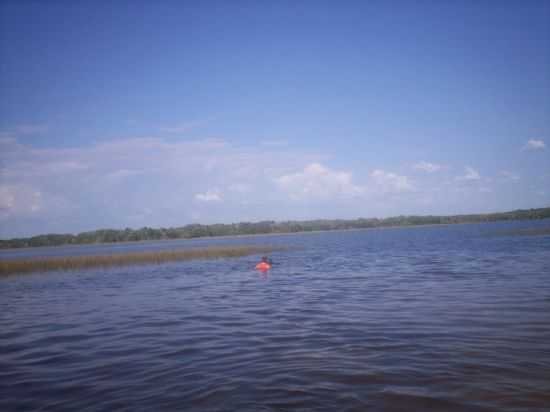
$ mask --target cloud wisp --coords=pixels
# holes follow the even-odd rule
[[[220,202],[224,199],[222,195],[218,189],[210,189],[203,193],[201,193],[195,194],[194,199],[200,202],[210,203],[213,202]]]
[[[426,207],[452,206],[467,194],[503,190],[514,185],[489,186],[490,181],[468,165],[463,175],[451,179],[438,172],[443,166],[423,161],[416,164],[415,169],[425,172],[412,178],[399,172],[378,168],[372,169],[344,170],[331,166],[324,154],[297,150],[291,147],[263,147],[261,160],[256,146],[238,144],[222,139],[208,139],[177,141],[155,137],[128,138],[99,143],[91,146],[68,148],[38,148],[9,137],[0,139],[0,237],[7,237],[44,233],[90,230],[105,227],[178,226],[193,222],[207,223],[271,219],[275,220],[332,217],[385,216],[407,212],[434,213]],[[497,177],[501,182],[519,180],[519,174],[502,169]]]
[[[77,231],[105,227],[181,225],[193,219],[203,205],[224,203],[224,207],[213,214],[201,214],[203,221],[249,220],[250,216],[274,216],[284,202],[284,197],[273,198],[277,191],[272,179],[319,159],[318,155],[292,150],[264,151],[265,156],[260,164],[254,147],[236,145],[223,140],[207,139],[175,142],[153,137],[116,140],[87,147],[65,148],[38,148],[18,142],[15,138],[0,138],[0,236],[12,236],[51,232]],[[257,198],[264,199],[268,197],[274,200],[256,214],[242,207],[244,200],[253,205]]]
[[[364,188],[353,183],[352,178],[352,174],[349,172],[333,170],[318,163],[311,163],[302,170],[294,173],[286,174],[276,178],[275,181],[279,188],[293,200],[330,199],[355,197],[364,194]]]
[[[481,180],[481,176],[477,170],[469,166],[465,166],[465,174],[456,178],[457,180],[466,181],[477,181]]]
[[[424,161],[420,161],[422,162],[416,163],[413,167],[414,169],[422,171],[429,173],[433,173],[438,171],[441,170],[442,166],[441,165],[428,162]]]
[[[18,142],[15,138],[0,139],[0,237],[45,233],[89,230],[101,227],[178,226],[197,220],[203,223],[273,219],[324,217],[337,210],[339,216],[386,215],[389,204],[396,207],[403,200],[399,195],[415,191],[409,177],[380,169],[372,170],[361,182],[351,171],[332,168],[320,162],[327,160],[323,154],[304,152],[291,148],[264,148],[260,163],[256,147],[239,145],[220,139],[173,141],[156,137],[142,137],[115,140],[85,147],[65,148],[38,148]]]
[[[509,171],[505,170],[501,170],[499,173],[499,177],[504,180],[507,180],[516,181],[520,180],[520,176],[516,173]]]
[[[527,141],[527,142],[523,148],[523,150],[528,150],[533,151],[540,150],[544,150],[546,146],[545,142],[543,140],[531,139]]]
[[[370,177],[373,181],[378,190],[384,193],[399,193],[408,192],[414,190],[414,188],[407,176],[402,176],[391,172],[383,171],[385,170],[376,169],[370,173]]]

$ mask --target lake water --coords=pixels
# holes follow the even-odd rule
[[[182,262],[160,265],[26,275],[0,279],[0,410],[108,410],[287,411],[550,411],[550,236],[498,235],[499,231],[529,227],[550,226],[550,221],[543,221],[319,233],[224,239],[36,249],[2,252],[0,258],[142,250],[216,244],[269,244],[294,246],[289,250],[273,253],[274,267],[267,275],[252,270],[259,257]]]

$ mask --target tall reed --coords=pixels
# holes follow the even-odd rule
[[[62,270],[75,270],[89,268],[144,264],[158,264],[171,261],[180,261],[196,259],[208,259],[234,257],[238,257],[255,254],[266,254],[281,248],[262,245],[246,245],[244,246],[224,246],[193,248],[177,250],[136,252],[120,254],[77,256],[68,256],[60,257],[5,260],[0,261],[0,275],[18,274],[23,273]]]

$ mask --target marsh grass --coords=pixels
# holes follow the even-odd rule
[[[121,254],[103,255],[73,256],[29,259],[25,260],[8,260],[0,261],[0,275],[5,275],[62,270],[76,270],[89,268],[147,264],[160,264],[166,262],[199,259],[208,259],[238,257],[255,254],[266,254],[283,248],[270,246],[252,245],[248,246],[228,246],[193,248],[180,250],[145,252],[137,252]]]

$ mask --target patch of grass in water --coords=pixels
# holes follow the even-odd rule
[[[257,254],[266,254],[284,248],[264,245],[251,245],[249,246],[226,246],[194,248],[178,250],[143,252],[136,252],[120,254],[104,255],[72,256],[41,258],[5,260],[0,262],[0,275],[4,275],[63,270],[75,270],[98,267],[106,267],[145,264],[159,264],[172,261],[181,261],[197,259],[209,259],[235,257]]]

